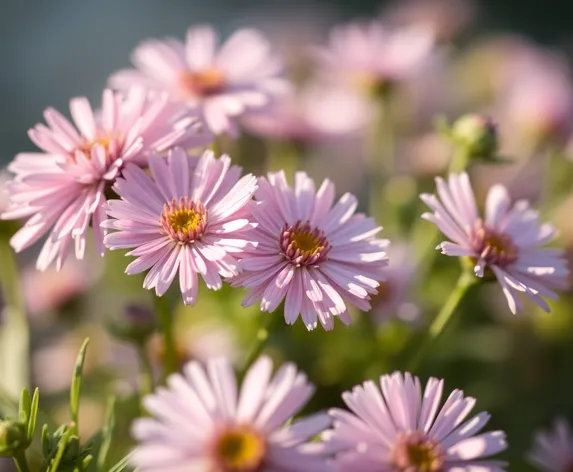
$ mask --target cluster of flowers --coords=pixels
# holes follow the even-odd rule
[[[221,46],[210,26],[189,29],[186,42],[147,40],[132,55],[136,68],[115,73],[103,94],[101,110],[94,112],[86,98],[75,98],[69,103],[74,125],[54,109],[45,110],[45,123],[30,129],[29,137],[43,152],[18,154],[8,169],[16,175],[7,185],[10,200],[2,219],[28,219],[10,241],[18,252],[47,237],[37,261],[37,269],[61,268],[70,253],[82,260],[90,232],[99,251],[125,249],[135,258],[126,268],[128,275],[148,271],[142,286],[162,297],[178,275],[183,302],[192,306],[197,300],[199,274],[209,289],[220,289],[224,280],[249,290],[242,305],[260,304],[262,311],[274,312],[284,299],[284,321],[292,325],[300,316],[308,329],[333,329],[335,316],[350,324],[349,303],[367,312],[386,271],[388,240],[377,237],[381,229],[373,219],[355,211],[359,201],[349,193],[335,201],[335,186],[327,179],[318,188],[305,172],[296,172],[292,188],[283,172],[270,173],[265,177],[243,176],[228,156],[202,149],[223,134],[237,135],[242,118],[271,111],[290,87],[282,75],[282,65],[262,35],[254,30],[239,30]],[[231,472],[350,470],[419,472],[504,470],[504,462],[481,460],[506,448],[503,432],[479,433],[489,418],[484,412],[464,422],[476,401],[455,390],[440,410],[443,382],[431,378],[423,394],[418,379],[407,373],[381,377],[381,392],[371,381],[342,396],[353,413],[335,410],[285,425],[309,400],[314,387],[289,363],[271,379],[272,364],[263,356],[247,372],[240,395],[230,365],[222,359],[208,363],[207,374],[198,363],[190,363],[146,400],[146,408],[158,419],[144,418],[135,423],[134,434],[141,443],[132,460],[143,471],[213,470]],[[565,287],[568,271],[560,249],[542,247],[556,236],[554,227],[543,222],[526,201],[512,202],[504,186],[491,187],[482,218],[467,173],[437,179],[437,195],[424,194],[420,197],[432,211],[422,216],[436,225],[450,241],[439,244],[442,253],[469,261],[477,278],[497,278],[513,314],[522,307],[521,294],[549,311],[545,298],[557,298],[555,290]],[[353,82],[360,75],[365,86],[378,88],[390,86],[419,63],[434,43],[431,34],[421,30],[393,33],[374,23],[364,28],[355,25],[333,33],[331,45],[316,54],[325,74]],[[557,460],[542,439],[534,459],[542,465]],[[334,428],[323,433],[324,442],[308,442],[332,423]],[[386,45],[380,55],[377,44]]]

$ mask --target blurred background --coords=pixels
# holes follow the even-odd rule
[[[269,350],[277,359],[295,361],[320,388],[309,410],[341,404],[340,394],[344,389],[406,365],[407,346],[446,299],[459,271],[456,260],[427,253],[434,240],[417,218],[423,210],[416,197],[420,191],[433,191],[433,177],[445,172],[452,148],[434,131],[433,118],[438,115],[451,119],[468,112],[487,112],[499,124],[502,154],[513,159],[513,164],[502,166],[476,165],[471,172],[479,199],[494,181],[507,183],[514,197],[530,198],[560,230],[559,244],[573,250],[572,162],[568,159],[573,119],[573,87],[569,70],[573,56],[573,2],[526,0],[429,0],[304,2],[225,0],[138,0],[78,2],[70,0],[32,1],[3,3],[0,24],[2,68],[0,82],[0,162],[5,165],[19,152],[35,150],[25,131],[42,120],[42,111],[49,105],[67,114],[69,97],[84,95],[97,105],[109,74],[128,65],[130,52],[143,38],[171,36],[183,38],[188,25],[214,23],[224,37],[239,27],[254,26],[263,30],[286,59],[287,71],[295,77],[299,68],[309,68],[307,49],[327,43],[330,27],[357,19],[378,19],[393,25],[425,24],[432,27],[437,41],[425,73],[411,77],[394,105],[392,146],[385,149],[394,156],[394,176],[371,208],[393,243],[394,268],[372,313],[356,315],[351,328],[338,323],[334,332],[308,331],[299,322],[293,327],[280,325],[269,341]],[[511,448],[501,456],[511,462],[510,471],[534,470],[523,460],[537,428],[547,428],[558,415],[573,421],[573,296],[566,292],[547,315],[533,306],[512,317],[498,287],[494,285],[476,288],[464,302],[455,322],[416,372],[424,381],[430,376],[445,377],[448,391],[458,387],[478,399],[477,409],[492,412],[491,427],[506,430]],[[134,398],[138,366],[134,348],[109,336],[106,325],[125,318],[128,304],[151,305],[151,295],[141,290],[141,278],[122,276],[126,263],[122,254],[108,253],[103,261],[93,254],[85,263],[68,264],[61,273],[33,270],[34,252],[29,250],[19,258],[22,282],[32,329],[32,381],[42,389],[42,407],[56,423],[67,421],[66,396],[77,350],[86,335],[91,337],[81,418],[84,438],[98,432],[109,392],[120,393],[123,419],[118,428],[126,435],[129,419],[139,413]],[[368,210],[368,157],[363,145],[368,124],[360,123],[338,140],[331,136],[343,126],[330,123],[329,141],[306,136],[265,135],[264,128],[251,123],[235,150],[246,169],[259,172],[267,168],[303,168],[317,179],[333,178],[339,194],[349,191],[361,196],[362,210]],[[251,345],[263,317],[257,307],[239,308],[244,292],[227,287],[215,294],[202,287],[196,308],[179,306],[177,292],[170,293],[176,312],[182,361],[224,353],[239,362]],[[153,338],[147,347],[153,362],[160,363],[162,344]],[[120,458],[131,444],[119,440],[112,448],[113,457]],[[19,389],[6,385],[9,395]],[[0,351],[9,359],[9,347]],[[3,226],[4,234],[15,227]]]

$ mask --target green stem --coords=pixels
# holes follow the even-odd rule
[[[283,169],[285,173],[288,176],[294,175],[295,171],[299,170],[302,155],[304,151],[301,146],[293,142],[275,141],[269,142],[266,171],[276,172]]]
[[[374,121],[369,137],[369,145],[367,149],[370,161],[369,207],[369,212],[371,216],[377,219],[382,216],[382,207],[386,205],[384,198],[385,185],[388,178],[394,170],[394,144],[395,132],[392,113],[392,96],[389,91],[382,94],[378,101],[377,117]]]
[[[139,388],[141,397],[150,394],[153,390],[154,386],[153,379],[153,373],[151,364],[144,344],[141,343],[137,345],[137,352],[140,364],[141,373],[140,374],[140,384]]]
[[[23,451],[18,451],[14,454],[13,459],[18,471],[19,472],[30,472],[30,471],[25,453],[25,451],[21,450]]]
[[[0,241],[0,283],[5,304],[4,313],[4,318],[0,333],[1,350],[9,349],[9,356],[3,355],[0,367],[4,387],[13,397],[18,397],[23,387],[29,388],[30,380],[30,333],[28,320],[26,312],[24,299],[21,292],[19,271],[14,253],[7,240],[3,238]]]
[[[168,301],[165,297],[154,296],[154,303],[159,321],[159,325],[164,337],[164,346],[165,350],[164,363],[164,368],[163,377],[165,378],[172,373],[176,372],[178,368],[177,354],[173,326],[173,316]]]
[[[424,339],[409,365],[409,370],[415,370],[418,366],[422,358],[427,352],[427,351],[443,332],[445,328],[452,318],[460,302],[467,292],[470,287],[475,283],[476,277],[470,272],[464,270],[460,275],[456,286],[443,306],[438,314],[432,322]]]
[[[272,330],[280,317],[277,313],[269,313],[264,315],[266,318],[264,325],[259,328],[255,338],[255,343],[248,355],[239,373],[239,378],[243,379],[248,370],[260,355],[266,345]]]

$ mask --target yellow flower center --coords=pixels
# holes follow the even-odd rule
[[[210,68],[202,71],[193,72],[189,71],[183,72],[180,76],[180,85],[185,92],[193,96],[206,96],[218,94],[224,89],[226,81],[224,76],[221,70],[214,68]]]
[[[215,440],[213,450],[214,461],[217,465],[216,472],[255,472],[259,471],[263,463],[266,453],[266,443],[259,433],[250,428],[238,426],[224,430]]]
[[[442,472],[445,458],[439,443],[419,432],[411,432],[400,435],[398,439],[393,452],[393,462],[397,471],[404,472]]]
[[[167,222],[174,232],[184,232],[195,231],[202,222],[203,221],[201,213],[194,209],[188,208],[181,208],[167,215]]]
[[[181,243],[193,242],[201,237],[204,232],[207,222],[207,209],[199,202],[194,202],[187,197],[182,197],[178,200],[174,199],[169,203],[164,205],[163,211],[160,219],[160,223],[164,231],[174,240]]]
[[[330,251],[331,247],[323,231],[315,227],[311,227],[309,222],[303,223],[300,221],[294,225],[290,225],[285,224],[282,229],[279,242],[281,251],[285,258],[297,266],[304,265],[315,265],[326,260],[328,252]]]
[[[308,256],[315,252],[324,249],[321,239],[317,234],[307,231],[303,230],[293,232],[291,236],[291,240],[294,248],[298,249],[301,253]]]

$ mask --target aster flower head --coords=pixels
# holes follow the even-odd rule
[[[476,277],[495,276],[502,288],[513,314],[524,307],[518,295],[523,294],[548,312],[549,307],[543,297],[557,299],[557,294],[552,290],[566,287],[568,272],[562,250],[541,247],[554,238],[556,231],[550,223],[540,223],[538,212],[530,208],[529,203],[523,199],[512,203],[506,187],[497,184],[489,190],[486,200],[484,218],[480,216],[467,173],[451,174],[447,182],[441,178],[436,179],[438,197],[430,194],[422,194],[421,198],[434,213],[426,213],[421,217],[434,223],[451,241],[443,242],[437,247],[446,255],[467,258],[474,267]]]
[[[378,293],[371,298],[372,310],[371,315],[376,322],[382,323],[391,319],[397,318],[405,322],[416,322],[419,318],[420,309],[410,300],[410,290],[415,282],[416,274],[416,269],[411,256],[412,252],[412,248],[404,244],[393,243],[388,249],[389,264],[385,271],[385,280],[381,281],[378,289]]]
[[[103,222],[102,226],[116,231],[105,236],[104,244],[110,249],[134,248],[126,254],[137,258],[126,267],[126,274],[135,274],[150,269],[142,285],[147,289],[154,288],[158,296],[164,295],[179,271],[179,282],[184,302],[191,305],[195,303],[198,289],[197,276],[201,275],[208,288],[218,290],[222,285],[221,277],[231,277],[237,275],[239,270],[237,258],[250,243],[243,232],[251,227],[249,205],[256,186],[256,178],[249,174],[240,179],[241,168],[231,165],[230,157],[224,155],[217,160],[212,151],[205,151],[196,164],[179,148],[173,148],[167,158],[157,155],[151,156],[149,162],[151,177],[137,166],[128,166],[113,187],[122,200],[109,200],[106,213],[112,218]]]
[[[236,134],[236,124],[234,119],[248,110],[259,109],[268,105],[272,98],[282,93],[286,88],[286,81],[281,77],[282,69],[281,61],[271,52],[270,44],[259,32],[249,29],[238,30],[221,45],[214,29],[209,26],[189,27],[185,43],[171,38],[163,40],[148,40],[137,47],[132,56],[132,61],[136,69],[121,70],[110,77],[110,86],[120,89],[129,88],[135,84],[156,90],[167,91],[173,100],[181,103],[203,115],[208,126],[216,134],[226,133]]]
[[[404,27],[388,27],[377,20],[366,23],[356,22],[334,28],[331,33],[328,46],[316,50],[316,58],[324,76],[342,80],[352,85],[372,91],[404,80],[416,73],[429,57],[434,47],[434,35],[430,29],[419,25]]]
[[[259,113],[247,113],[241,122],[245,128],[254,133],[268,138],[277,139],[305,144],[330,140],[334,138],[349,135],[365,128],[372,118],[372,110],[369,103],[363,97],[351,92],[346,88],[329,83],[316,82],[309,85],[294,93],[285,94],[281,99],[274,102],[271,106]],[[334,108],[337,112],[333,113]]]
[[[540,471],[547,472],[571,472],[573,469],[573,436],[569,424],[563,419],[557,419],[552,430],[539,432],[535,435],[533,448],[528,456],[531,463],[535,465]]]
[[[206,144],[210,138],[199,129],[200,124],[196,119],[187,117],[178,118],[179,113],[169,102],[167,96],[147,93],[142,89],[132,89],[124,96],[106,90],[103,94],[103,106],[100,113],[95,114],[86,98],[75,98],[70,101],[70,109],[75,126],[54,109],[48,108],[44,114],[48,127],[40,123],[29,131],[30,138],[43,152],[18,154],[8,168],[16,176],[7,186],[10,198],[9,206],[2,214],[2,219],[17,219],[29,217],[23,228],[11,238],[11,246],[18,252],[30,246],[44,236],[49,235],[37,260],[37,268],[44,271],[53,261],[60,269],[73,243],[77,259],[82,259],[85,252],[86,238],[90,224],[95,228],[94,237],[98,250],[103,253],[103,231],[98,227],[104,218],[105,190],[118,176],[126,163],[145,165],[150,151],[162,151],[177,143],[192,147]]]
[[[461,390],[454,390],[440,409],[443,390],[443,380],[430,378],[423,393],[418,378],[408,373],[397,372],[380,377],[380,388],[372,381],[368,381],[343,394],[343,400],[351,411],[333,409],[329,413],[333,419],[334,428],[323,433],[327,450],[335,454],[334,471],[356,470],[362,472],[396,471],[401,472],[433,472],[471,470],[487,472],[504,472],[505,464],[497,460],[482,460],[507,448],[503,431],[480,433],[490,418],[488,413],[482,412],[468,420],[464,421],[474,406],[476,399],[464,396]]]
[[[239,390],[231,364],[224,357],[208,361],[205,369],[195,360],[183,367],[183,373],[170,375],[166,387],[160,387],[154,394],[144,398],[144,405],[153,417],[137,419],[133,425],[132,434],[139,443],[132,457],[132,464],[143,472],[178,472],[184,470],[199,472],[304,472],[309,471],[320,472],[329,470],[320,444],[307,442],[328,427],[330,418],[325,414],[318,414],[286,424],[291,417],[299,412],[313,394],[314,388],[293,364],[285,364],[272,377],[272,361],[266,357],[261,357],[251,366]]]
[[[317,324],[317,318],[325,329],[332,329],[334,325],[333,317],[338,316],[345,323],[351,322],[347,307],[348,302],[363,310],[370,310],[370,296],[375,293],[387,262],[385,248],[389,241],[374,237],[382,228],[377,226],[372,218],[368,218],[363,214],[355,214],[357,199],[347,192],[334,204],[334,185],[326,179],[316,192],[314,182],[303,172],[296,172],[294,188],[289,187],[284,172],[278,172],[259,179],[259,188],[255,195],[257,202],[252,211],[257,227],[252,230],[252,238],[258,243],[256,251],[248,250],[244,253],[241,265],[243,272],[231,283],[251,290],[242,302],[245,307],[261,300],[261,310],[273,312],[284,298],[285,322],[293,325],[300,313],[307,328],[312,330]]]

